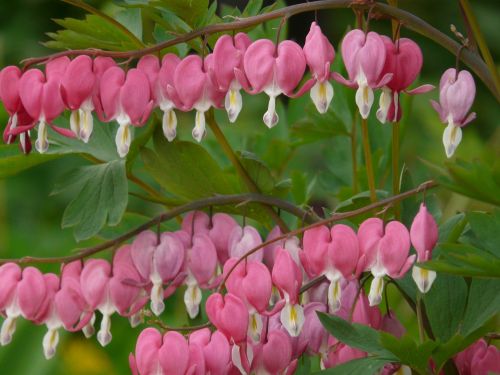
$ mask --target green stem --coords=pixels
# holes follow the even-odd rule
[[[400,186],[400,182],[399,159],[399,129],[400,125],[399,122],[394,122],[392,125],[392,191],[393,195],[399,194]],[[394,210],[395,218],[399,220],[400,212],[400,206],[398,201],[394,206]]]
[[[358,113],[356,112],[353,118],[352,127],[350,136],[351,140],[351,151],[353,182],[352,180],[353,188],[353,194],[357,194],[359,189],[358,186],[358,175],[357,168],[358,170],[357,161],[357,123]]]
[[[261,193],[260,189],[245,169],[240,160],[230,145],[227,139],[216,122],[213,109],[210,109],[207,113],[206,119],[209,126],[213,132],[218,142],[221,146],[223,150],[240,177],[251,193]],[[291,231],[283,220],[271,206],[263,205],[264,209],[280,228],[285,233]]]
[[[422,295],[418,290],[416,298],[416,311],[419,334],[420,343],[421,342],[422,344],[425,340],[425,329],[423,319],[423,310],[422,299]]]
[[[375,186],[375,179],[373,170],[372,159],[368,130],[368,124],[367,119],[362,119],[362,137],[366,169],[368,184],[370,192],[370,198],[372,202],[376,202],[377,200]]]
[[[500,92],[500,80],[497,69],[488,46],[480,29],[479,25],[470,5],[468,0],[459,0],[462,9],[468,23],[471,29],[475,40],[479,47],[480,51],[493,79],[497,92]]]

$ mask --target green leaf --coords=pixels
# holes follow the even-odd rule
[[[76,197],[70,202],[65,211],[63,216],[62,223],[62,228],[74,227],[74,235],[77,241],[87,239],[98,233],[105,224],[112,226],[119,224],[127,206],[128,200],[128,184],[125,169],[125,161],[121,160],[81,168],[75,176],[80,176],[82,182],[78,187],[78,191]]]
[[[192,200],[215,195],[216,194],[234,194],[239,192],[231,183],[229,176],[225,173],[207,151],[201,146],[190,142],[180,141],[176,141],[169,143],[162,137],[154,136],[155,152],[148,149],[143,149],[141,153],[146,169],[157,182],[169,193],[183,198],[187,200]]]
[[[500,216],[500,210],[495,210],[493,213],[489,214],[474,212],[467,213],[467,218],[472,230],[482,247],[498,257],[500,257]]]
[[[428,362],[432,352],[436,348],[437,343],[430,340],[418,345],[408,334],[399,339],[385,332],[380,332],[380,340],[383,346],[397,357],[400,363],[407,365],[421,373],[427,373]]]
[[[302,145],[325,140],[333,137],[342,136],[348,136],[349,134],[344,123],[341,121],[333,111],[329,110],[326,114],[320,115],[315,112],[309,113],[308,116],[294,123],[291,128],[291,135],[290,137],[294,146]]]
[[[263,4],[263,0],[249,0],[245,8],[242,13],[243,18],[244,17],[254,16],[258,14],[259,14]]]
[[[248,173],[251,178],[256,184],[261,192],[266,194],[272,192],[276,184],[271,172],[268,167],[264,165],[264,163],[257,159],[255,156],[248,153],[240,153],[240,160],[244,168]],[[246,190],[246,186],[243,186],[241,190]]]
[[[125,9],[115,14],[114,18],[125,27],[134,35],[136,36],[138,40],[142,40],[143,36],[142,37],[143,30],[141,9]]]
[[[319,319],[327,331],[340,341],[354,348],[389,359],[393,361],[398,361],[393,354],[383,347],[380,341],[380,332],[368,326],[355,323],[350,323],[340,317],[332,315],[328,315],[324,313],[318,312]]]
[[[325,370],[314,373],[314,375],[318,374],[329,375],[369,375],[378,374],[379,370],[385,365],[391,361],[387,359],[383,358],[375,357],[366,357],[364,358],[356,359]]]
[[[208,10],[209,0],[159,0],[153,2],[170,11],[178,16],[188,23],[190,26],[195,27],[199,25],[204,18]]]
[[[33,152],[28,155],[22,153],[16,143],[11,145],[0,145],[0,179],[15,175],[23,171],[43,163],[59,158],[62,155],[54,154],[40,154],[36,152]]]
[[[461,331],[462,335],[467,336],[479,328],[495,315],[500,312],[500,280],[485,280],[473,279],[470,285],[467,305],[460,331]]]
[[[448,340],[457,333],[466,307],[468,287],[465,281],[462,277],[439,274],[429,292],[425,294],[424,299],[427,315],[433,332],[436,338],[444,342]]]

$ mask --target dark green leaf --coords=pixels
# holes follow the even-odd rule
[[[444,342],[448,340],[457,333],[464,313],[467,300],[467,285],[465,281],[462,277],[439,274],[436,279],[429,292],[425,294],[424,299],[427,315],[433,332],[436,338]]]
[[[260,11],[261,9],[263,4],[263,0],[249,0],[242,14],[245,17],[253,16],[257,15]]]
[[[380,342],[380,333],[376,330],[368,326],[355,323],[350,323],[339,317],[318,312],[319,319],[327,331],[340,341],[354,348],[356,348],[371,354],[374,354],[379,356],[397,361],[393,354],[385,349]]]
[[[498,257],[500,257],[500,210],[496,210],[490,214],[475,212],[471,212],[467,213],[467,218],[473,232],[481,244],[483,249],[487,250]]]
[[[379,370],[385,365],[392,361],[384,358],[374,357],[367,357],[353,360],[325,370],[314,373],[314,374],[333,375],[369,375],[378,374]]]
[[[4,178],[10,176],[15,175],[23,171],[40,164],[59,158],[62,155],[56,154],[40,154],[35,151],[27,155],[23,154],[17,145],[13,144],[11,145],[0,145],[0,178]]]
[[[462,335],[467,336],[482,326],[492,317],[500,312],[500,280],[485,280],[473,279],[470,285],[468,301],[461,328]]]
[[[79,187],[77,195],[69,204],[64,213],[62,221],[62,228],[74,227],[74,233],[75,237],[78,241],[90,238],[99,232],[106,223],[112,226],[117,225],[121,220],[126,208],[128,200],[128,186],[125,169],[125,160],[120,160],[97,165],[84,167],[80,169],[79,174],[82,178],[82,183]]]
[[[209,0],[158,0],[153,2],[158,4],[165,9],[170,11],[178,16],[188,23],[190,26],[195,27],[203,20],[208,10]]]
[[[244,168],[248,173],[251,178],[256,184],[262,193],[270,193],[275,186],[275,181],[268,167],[264,165],[261,161],[253,157],[248,154],[243,154],[239,157]],[[242,186],[241,190],[247,190],[246,186]]]

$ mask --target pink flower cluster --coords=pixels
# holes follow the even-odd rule
[[[349,31],[342,43],[342,54],[349,78],[345,79],[337,73],[331,73],[330,67],[335,57],[334,49],[317,24],[313,21],[303,48],[293,41],[285,40],[276,45],[272,40],[263,39],[252,42],[246,34],[240,32],[234,36],[225,35],[219,38],[212,52],[206,56],[190,55],[182,59],[173,54],[166,54],[161,61],[153,54],[142,57],[135,68],[125,71],[110,58],[79,56],[72,60],[67,57],[54,58],[46,64],[45,73],[37,69],[30,69],[24,72],[14,66],[5,67],[0,74],[0,98],[10,116],[4,135],[4,142],[11,143],[19,135],[21,149],[27,153],[31,150],[30,132],[38,123],[38,138],[34,146],[40,152],[45,152],[49,146],[47,126],[67,137],[77,137],[87,143],[93,128],[93,112],[104,122],[115,121],[120,125],[115,139],[120,157],[127,155],[132,139],[132,128],[144,125],[153,109],[158,107],[163,113],[163,131],[169,142],[176,137],[177,118],[174,110],[197,111],[192,136],[200,142],[205,133],[205,113],[211,108],[225,108],[230,122],[234,122],[242,108],[241,88],[251,94],[266,93],[269,97],[268,108],[263,117],[264,123],[269,127],[276,125],[279,119],[276,109],[276,97],[282,94],[294,98],[309,92],[318,111],[325,114],[334,95],[331,78],[357,90],[356,101],[363,118],[367,118],[374,100],[373,89],[383,88],[377,116],[381,122],[399,120],[402,112],[399,103],[400,92],[422,93],[432,89],[432,85],[425,85],[410,91],[405,91],[419,74],[423,60],[418,44],[404,37],[395,42],[374,32],[365,33],[360,30]],[[55,127],[52,122],[66,109],[70,110],[70,129]],[[297,90],[308,66],[310,78]]]
[[[369,297],[370,306],[380,303],[384,276],[402,277],[412,264],[416,255],[409,256],[411,235],[401,223],[394,221],[386,225],[379,219],[368,219],[361,225],[357,234],[348,226],[339,223],[331,228],[322,226],[307,230],[304,234],[302,250],[298,237],[292,237],[284,241],[278,241],[251,255],[244,262],[236,263],[248,251],[262,244],[262,238],[254,227],[247,225],[242,227],[229,215],[218,213],[210,217],[202,212],[193,212],[185,216],[180,231],[157,234],[151,231],[141,232],[131,244],[122,246],[115,254],[112,263],[102,259],[72,262],[62,267],[60,276],[50,273],[43,275],[38,269],[31,267],[21,269],[17,264],[7,263],[0,267],[0,312],[6,317],[1,328],[0,343],[4,345],[10,342],[19,316],[38,324],[46,324],[48,331],[43,342],[45,355],[49,358],[53,356],[58,342],[58,329],[63,328],[70,331],[82,330],[87,336],[92,334],[96,310],[103,316],[97,338],[103,346],[111,341],[111,316],[115,313],[129,318],[133,327],[141,322],[143,308],[149,300],[152,313],[159,316],[165,308],[164,301],[181,286],[185,285],[184,300],[188,315],[194,319],[199,313],[203,290],[213,291],[225,277],[226,296],[214,292],[207,300],[206,311],[211,323],[232,342],[240,344],[250,340],[259,343],[270,318],[290,337],[299,337],[307,320],[307,302],[311,301],[323,303],[322,311],[337,312],[342,309],[344,298],[345,288],[355,283],[362,271],[370,271],[374,277]],[[429,260],[437,238],[437,225],[423,205],[412,226],[411,239],[422,261]],[[427,292],[435,276],[428,278],[429,271],[414,267],[419,271],[413,274],[420,288]],[[320,275],[326,275],[327,281],[300,296],[300,289],[305,283]],[[282,233],[276,227],[267,237],[272,240]]]

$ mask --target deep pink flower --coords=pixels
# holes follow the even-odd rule
[[[204,359],[204,370],[203,374],[209,374],[213,375],[217,374],[224,375],[228,374],[232,366],[231,357],[231,348],[226,336],[217,330],[212,333],[208,328],[206,328],[193,332],[189,337],[189,344],[190,348],[196,346],[200,348]]]
[[[474,112],[467,114],[472,106],[475,96],[476,89],[474,80],[471,74],[467,71],[463,70],[458,73],[454,68],[450,68],[443,73],[440,82],[440,103],[431,100],[431,104],[438,113],[442,123],[448,124],[443,134],[443,142],[448,159],[452,156],[460,142],[462,138],[462,132],[461,127],[465,126],[476,118],[476,113]]]
[[[215,213],[211,218],[205,213],[201,211],[195,211],[187,214],[182,221],[182,230],[192,236],[193,220],[194,218],[194,233],[204,233],[209,236],[216,248],[218,260],[221,265],[223,265],[229,257],[229,239],[233,229],[239,224],[231,216],[224,213]]]
[[[350,280],[356,275],[356,268],[359,258],[359,249],[356,234],[350,227],[342,224],[334,225],[331,229],[325,226],[316,227],[305,232],[303,241],[304,245],[304,253],[313,272],[318,275],[325,274],[330,283],[328,294],[328,302],[332,312],[339,310],[341,306],[341,279]]]
[[[382,89],[377,116],[380,122],[385,123],[387,120],[391,122],[399,121],[402,115],[402,110],[399,104],[399,94],[404,91],[408,94],[418,94],[428,92],[435,87],[431,85],[423,85],[407,92],[406,90],[414,81],[420,72],[423,61],[422,53],[418,45],[412,40],[405,38],[401,38],[394,42],[388,36],[381,36],[385,46],[386,52],[386,59],[382,74],[392,73],[392,78]]]
[[[277,253],[272,272],[272,279],[274,284],[279,290],[284,297],[286,303],[280,314],[281,322],[288,332],[293,337],[297,337],[300,333],[305,320],[303,309],[299,302],[299,294],[302,283],[302,271],[287,250],[278,248]]]
[[[239,344],[245,342],[247,337],[247,332],[249,320],[249,316],[247,308],[242,300],[233,294],[229,293],[224,296],[218,293],[213,293],[208,297],[206,304],[206,311],[209,319],[219,331],[226,335],[227,339],[231,339],[234,343]]]
[[[343,59],[349,78],[348,80],[344,78],[338,73],[333,73],[333,77],[339,82],[351,88],[357,88],[356,97],[356,103],[363,119],[367,119],[374,99],[373,89],[381,87],[387,84],[392,78],[392,73],[383,74],[383,70],[386,58],[386,52],[384,43],[380,35],[374,32],[365,33],[357,28],[347,33],[342,42],[341,50]]]
[[[184,111],[188,111],[194,108],[196,110],[195,125],[192,132],[192,137],[200,143],[206,131],[205,112],[212,107],[221,108],[224,95],[215,86],[209,76],[209,71],[213,65],[213,53],[203,59],[197,55],[190,55],[185,58],[177,65],[174,75],[174,87],[169,87],[170,96],[177,99],[181,106],[180,109]]]
[[[16,328],[16,319],[20,316],[21,312],[18,305],[17,298],[17,286],[22,277],[22,269],[16,264],[10,262],[0,266],[0,285],[3,285],[0,289],[0,313],[6,317],[2,324],[0,335],[0,345],[4,346],[10,343],[15,332]]]
[[[424,203],[420,204],[420,209],[413,221],[410,230],[410,236],[411,242],[417,253],[417,258],[418,262],[424,262],[430,260],[432,255],[432,252],[438,240],[438,227],[436,222],[433,217],[428,211]],[[417,286],[422,293],[427,293],[431,287],[436,277],[436,272],[431,270],[424,269],[415,265],[412,271],[412,276]]]
[[[132,138],[130,126],[143,126],[147,120],[153,107],[154,103],[151,97],[149,82],[147,77],[141,70],[135,69],[131,69],[126,73],[120,68],[115,66],[106,70],[103,75],[100,84],[100,90],[101,100],[106,121],[110,121],[117,120],[119,127],[115,139],[118,153],[121,157],[125,157],[129,150]]]
[[[214,46],[213,55],[213,66],[210,72],[212,80],[219,91],[225,93],[225,100],[224,104],[230,122],[234,122],[240,113],[242,106],[242,97],[240,93],[241,85],[235,75],[235,69],[243,70],[243,57],[251,42],[250,38],[244,33],[238,33],[233,37],[229,35],[224,35],[219,38]]]
[[[311,98],[319,113],[326,113],[330,103],[334,95],[333,87],[329,81],[330,77],[330,66],[333,62],[335,55],[334,48],[323,33],[317,23],[313,22],[307,35],[303,50],[306,61],[315,83],[310,92]]]
[[[245,255],[249,251],[262,243],[262,240],[259,233],[254,227],[248,225],[243,228],[239,226],[234,227],[230,235],[228,243],[230,257],[239,258]],[[263,255],[262,251],[257,251],[249,256],[247,260],[257,261],[261,262],[263,258]]]
[[[491,373],[500,373],[500,350],[493,345],[488,345],[484,339],[481,339],[457,355],[454,360],[459,371],[460,375],[487,375]]]
[[[25,72],[20,79],[19,84],[19,94],[23,105],[30,117],[34,119],[34,124],[18,128],[16,132],[20,133],[25,132],[34,127],[36,122],[38,122],[38,137],[34,147],[41,153],[46,152],[49,146],[47,130],[47,125],[57,132],[66,137],[75,137],[75,134],[70,130],[53,126],[52,121],[58,117],[64,110],[64,104],[61,96],[60,89],[61,80],[70,60],[66,56],[52,60],[47,63],[45,76],[39,69],[31,69]]]
[[[269,100],[268,109],[263,118],[264,123],[270,128],[274,126],[278,123],[279,119],[275,109],[276,105],[276,97],[283,93],[290,97],[296,97],[302,95],[315,83],[313,79],[305,85],[296,93],[292,93],[301,80],[304,74],[306,66],[306,61],[301,47],[295,42],[288,40],[282,41],[277,47],[272,41],[265,39],[261,39],[252,43],[245,52],[244,59],[244,69],[245,75],[240,69],[235,70],[237,78],[246,90],[252,94],[264,92],[269,96]]]
[[[162,233],[160,237],[160,244],[156,234],[151,231],[144,231],[138,235],[132,244],[131,251],[133,262],[142,279],[153,284],[151,292],[151,311],[158,316],[162,313],[165,307],[163,300],[164,296],[163,284],[171,282],[177,277],[184,263],[185,257],[185,250],[183,244],[177,237],[170,233]]]
[[[19,84],[22,73],[20,69],[16,66],[8,66],[0,71],[0,99],[3,103],[6,110],[9,115],[9,119],[3,134],[3,139],[6,144],[14,143],[17,133],[13,134],[17,127],[24,129],[29,129],[19,133],[19,145],[23,153],[29,154],[31,150],[30,130],[34,125],[35,121],[28,114],[22,104],[19,94]]]
[[[404,225],[397,221],[393,221],[384,226],[383,220],[376,218],[371,218],[364,221],[360,226],[358,232],[359,245],[361,253],[358,271],[363,270],[370,270],[374,278],[372,282],[369,296],[370,304],[375,305],[380,303],[384,284],[383,279],[386,274],[393,278],[402,278],[412,265],[415,259],[415,255],[409,256],[410,244],[410,237],[408,231]]]

